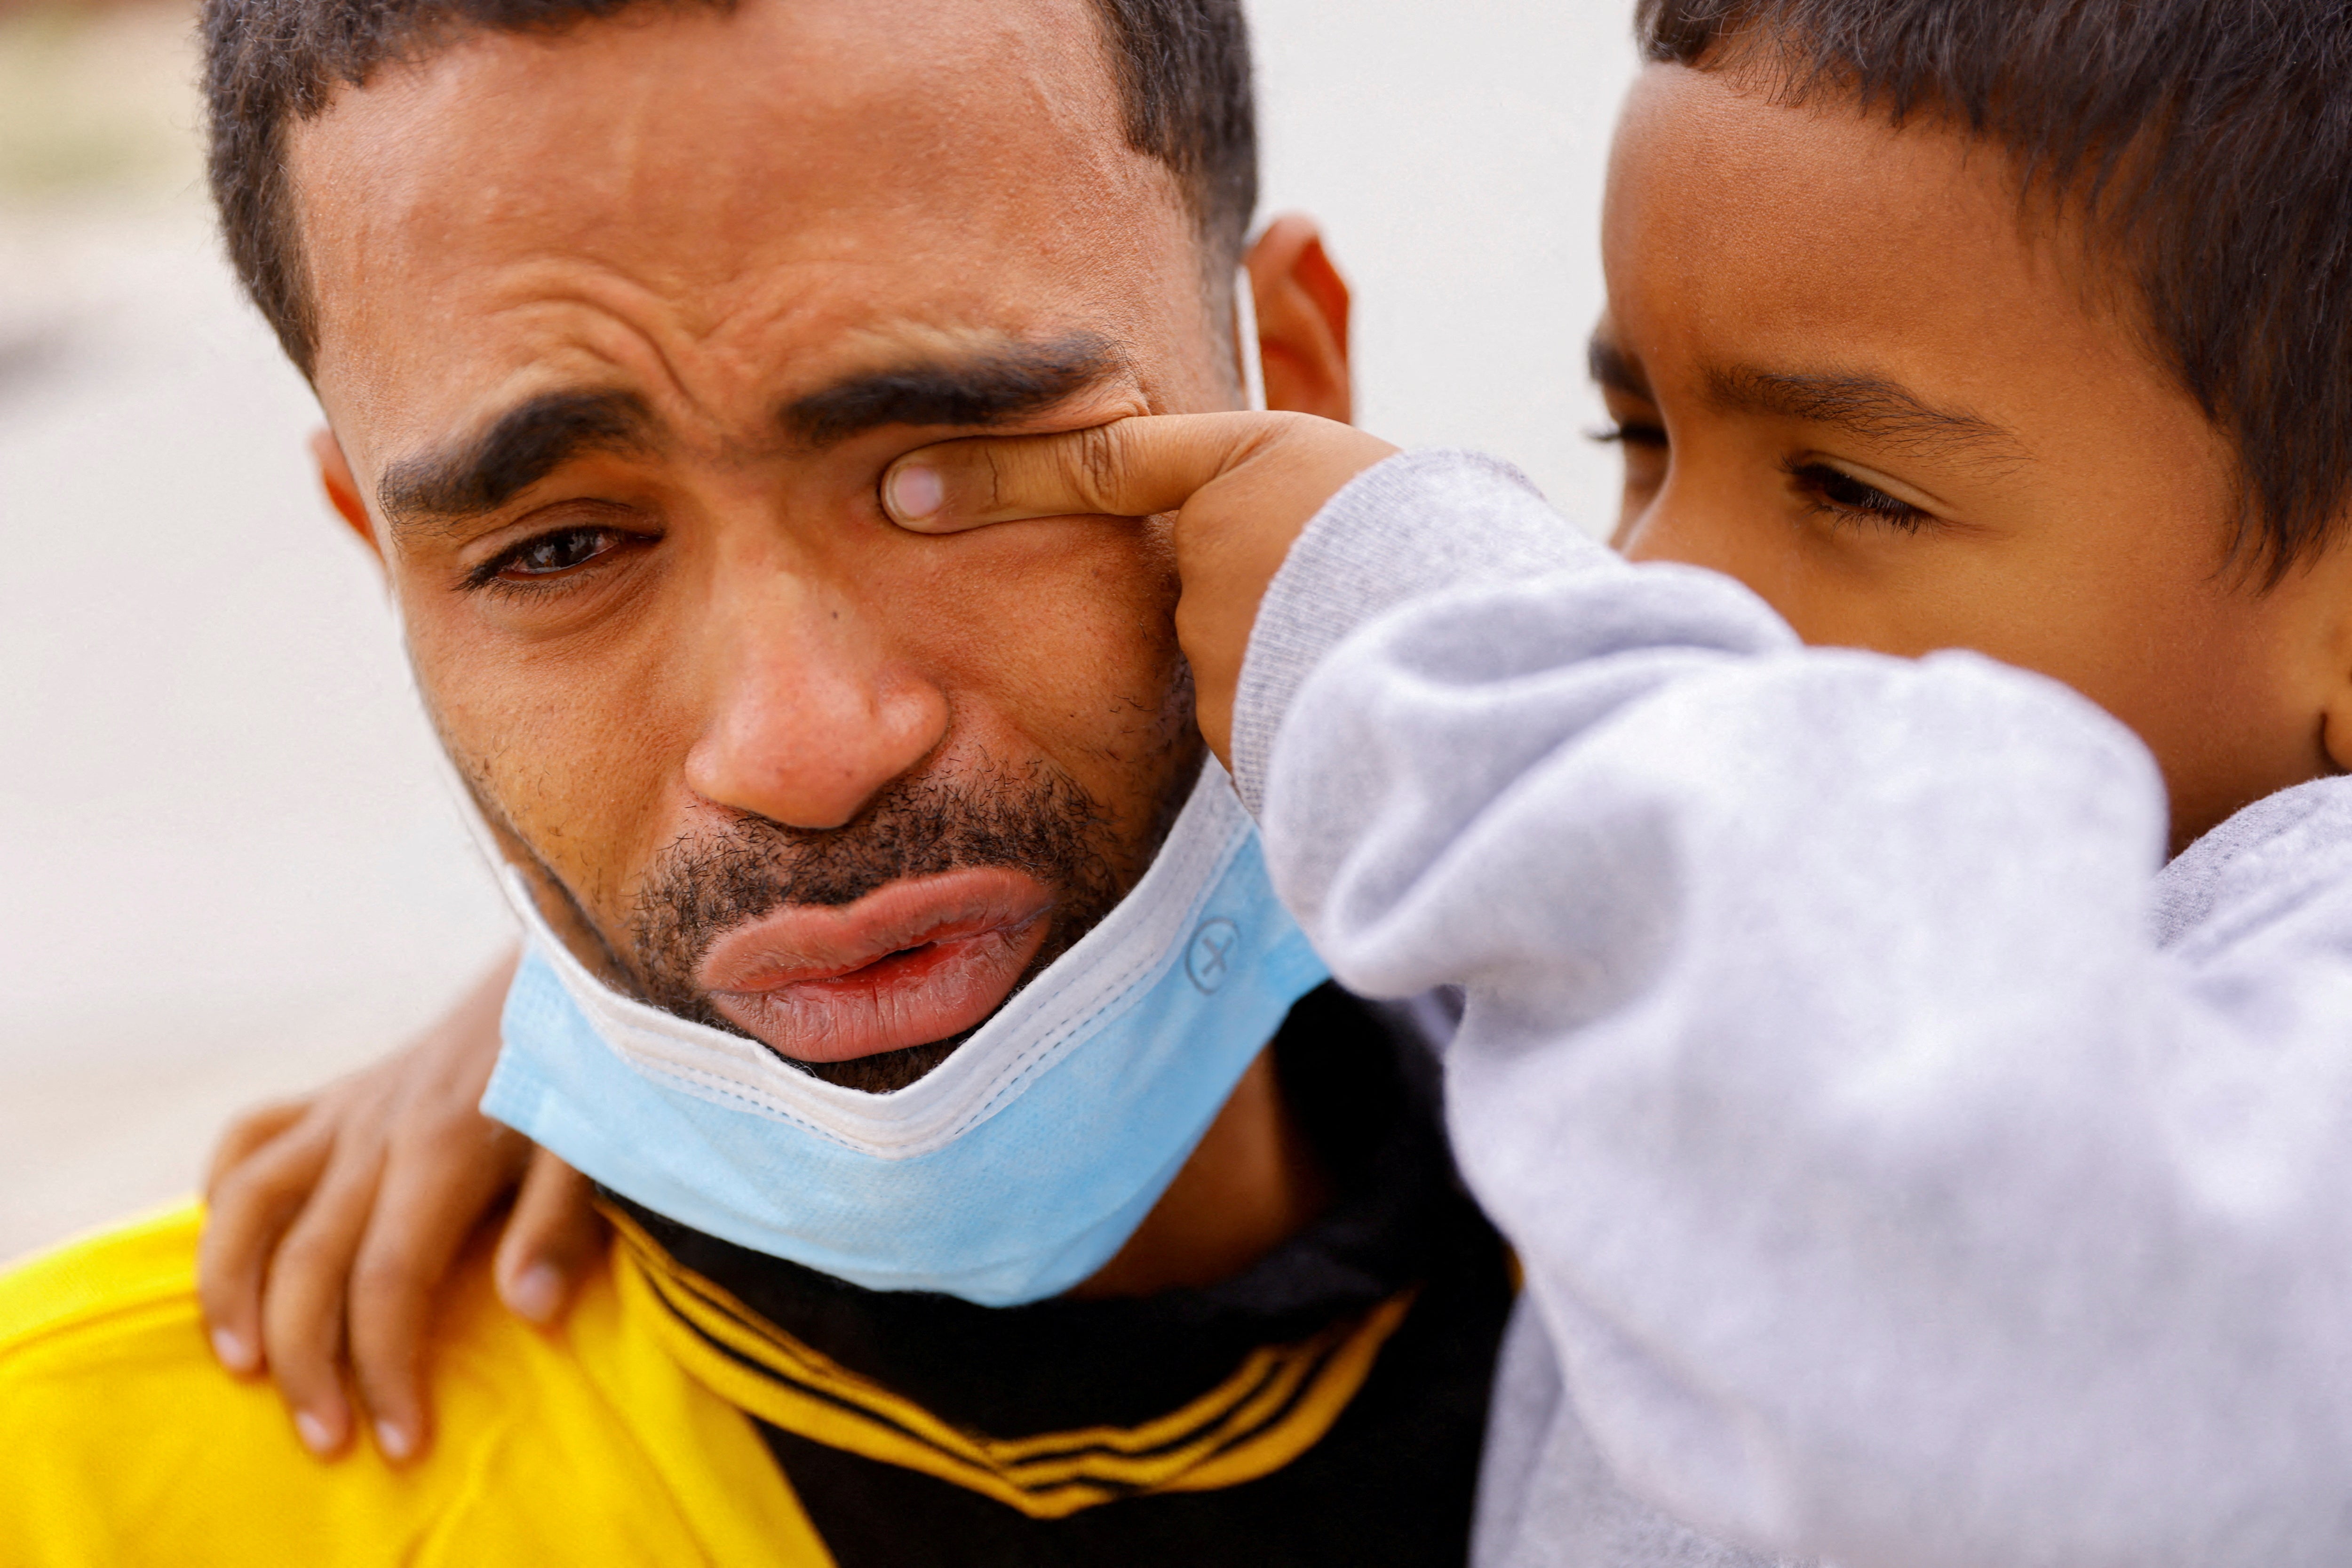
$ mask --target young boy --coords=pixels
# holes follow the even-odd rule
[[[1476,1547],[1482,1563],[1722,1563],[1739,1552],[1885,1565],[2340,1563],[2352,1540],[2352,16],[2316,0],[1643,0],[1649,69],[1626,110],[1608,195],[1609,310],[1591,351],[1628,456],[1617,559],[1581,542],[1505,468],[1454,454],[1405,457],[1342,426],[1250,415],[1136,421],[1073,437],[928,448],[885,479],[893,517],[929,531],[1066,512],[1171,510],[1203,728],[1261,819],[1278,886],[1342,981],[1373,996],[1464,985],[1469,1008],[1445,1067],[1458,1159],[1525,1265],[1528,1289],[1498,1377]],[[353,1106],[328,1131],[364,1142],[369,1114]],[[269,1227],[234,1261],[257,1279]]]

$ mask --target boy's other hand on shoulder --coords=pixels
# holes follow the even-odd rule
[[[583,1177],[519,1134],[482,1116],[477,1107],[498,1055],[499,1012],[516,964],[512,956],[497,964],[449,1014],[398,1054],[304,1099],[250,1111],[231,1124],[216,1151],[205,1184],[208,1212],[199,1253],[199,1295],[215,1355],[236,1375],[274,1379],[306,1446],[324,1458],[347,1451],[356,1426],[348,1378],[385,1458],[399,1463],[422,1454],[431,1432],[424,1377],[435,1294],[467,1239],[499,1202],[514,1197],[494,1265],[499,1296],[522,1318],[545,1325],[559,1317],[603,1238]]]

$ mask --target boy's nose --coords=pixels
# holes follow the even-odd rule
[[[916,766],[945,739],[951,711],[944,690],[895,655],[869,609],[820,579],[771,572],[756,586],[731,591],[716,603],[702,632],[708,651],[707,709],[700,737],[687,757],[687,784],[707,801],[795,828],[824,830],[850,822],[879,789]]]
[[[1778,552],[1759,546],[1758,531],[1743,514],[1746,500],[1736,493],[1725,494],[1699,479],[1674,473],[1637,515],[1625,519],[1612,543],[1632,561],[1669,561],[1706,568],[1744,579],[1758,565],[1758,555]]]

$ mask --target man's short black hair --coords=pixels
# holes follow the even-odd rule
[[[204,0],[201,22],[209,138],[209,174],[231,262],[289,356],[307,376],[314,369],[316,328],[288,183],[285,152],[289,126],[324,111],[337,89],[360,86],[387,65],[409,61],[469,31],[558,32],[651,2],[728,5],[732,0]],[[1169,167],[1198,229],[1212,284],[1221,289],[1237,263],[1257,198],[1257,154],[1249,42],[1240,0],[1092,0],[1105,30],[1129,145]]]
[[[1640,0],[1637,34],[1649,59],[1696,67],[1762,68],[1790,101],[1822,92],[1849,96],[1898,125],[1916,117],[1936,117],[2005,148],[2029,192],[2055,195],[2089,218],[2094,245],[2137,292],[2151,348],[2236,448],[2242,498],[2238,549],[2272,581],[2334,540],[2352,490],[2352,0]]]

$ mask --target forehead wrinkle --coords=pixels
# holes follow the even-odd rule
[[[522,332],[534,362],[575,364],[578,379],[608,384],[616,396],[634,404],[635,440],[578,448],[643,455],[657,446],[729,460],[768,456],[775,449],[774,434],[758,418],[724,408],[742,364],[772,364],[775,357],[750,350],[713,356],[712,345],[753,312],[743,307],[714,312],[693,289],[669,289],[644,280],[607,259],[559,254],[533,258],[509,285],[515,300],[494,313],[552,317],[552,324],[528,322]]]
[[[1833,426],[1867,438],[1889,442],[1914,451],[1945,450],[2006,464],[2022,463],[2027,455],[2022,442],[2006,427],[1970,413],[1931,406],[1898,384],[1880,377],[1861,374],[1773,372],[1748,366],[1709,367],[1704,379],[1709,398],[1719,409],[1776,416]]]
[[[697,311],[717,289],[659,286],[632,275],[626,268],[607,258],[556,253],[528,270],[518,268],[521,309],[534,312],[549,309],[583,312],[585,320],[564,319],[559,335],[563,347],[608,368],[614,380],[652,386],[655,397],[711,429],[725,429],[725,417],[697,393],[686,360],[725,332],[742,311]]]
[[[780,268],[746,261],[722,277],[665,287],[638,279],[622,265],[602,258],[583,272],[579,258],[557,256],[546,259],[562,276],[529,302],[579,310],[599,327],[585,331],[572,324],[562,334],[568,347],[606,367],[614,379],[646,386],[668,436],[688,448],[722,462],[761,461],[805,440],[788,411],[858,378],[847,374],[790,404],[782,422],[756,384],[799,360],[838,357],[835,347],[845,340],[871,342],[877,357],[902,356],[910,365],[929,356],[941,363],[1003,353],[1019,341],[990,331],[915,327],[820,329],[840,289],[821,282],[773,293]],[[1088,338],[1124,365],[1125,360],[1107,340]]]

